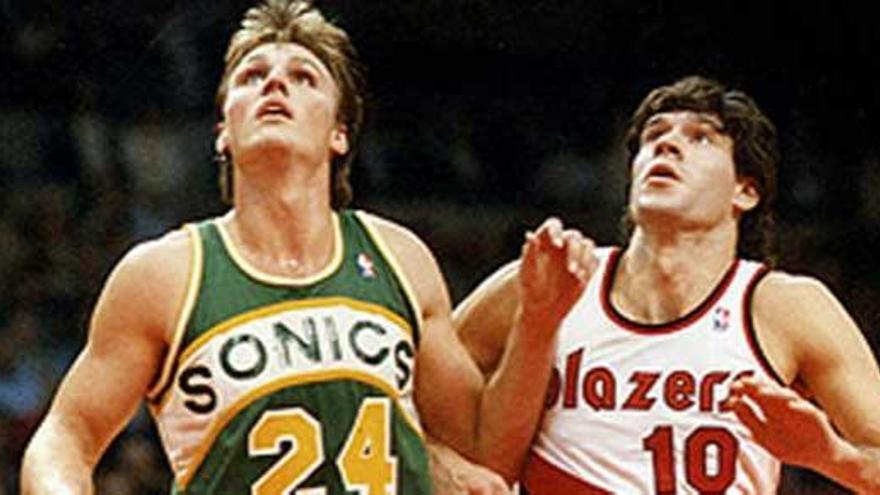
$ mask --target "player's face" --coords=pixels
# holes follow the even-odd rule
[[[629,207],[636,224],[656,221],[665,226],[708,227],[724,221],[735,221],[740,213],[755,206],[758,198],[750,180],[737,178],[733,156],[734,143],[731,137],[724,133],[722,121],[714,114],[685,111],[674,111],[655,114],[646,121],[640,136],[640,148],[632,164],[632,176]]]
[[[333,154],[344,154],[349,149],[344,125],[337,122],[338,88],[326,66],[309,50],[295,43],[272,43],[259,46],[245,56],[231,74],[228,93],[223,108],[224,117],[217,143],[218,150],[228,149],[237,163],[249,163],[260,157],[268,157],[274,154],[285,157],[294,156],[311,161],[328,162]]]

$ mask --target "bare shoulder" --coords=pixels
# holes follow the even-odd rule
[[[451,304],[445,280],[439,266],[430,249],[417,235],[407,228],[397,223],[370,213],[359,211],[358,215],[363,221],[367,222],[372,230],[379,235],[396,262],[414,291],[417,303],[422,309],[424,318],[439,314],[447,319]]]
[[[519,274],[520,260],[515,260],[505,264],[492,273],[475,288],[455,309],[454,316],[457,320],[463,320],[476,311],[486,311],[499,310],[505,313],[508,308],[517,306],[519,301],[518,278]]]
[[[185,230],[174,230],[159,238],[142,242],[136,245],[126,253],[117,265],[109,281],[117,285],[131,283],[137,288],[151,292],[157,291],[172,290],[187,280],[192,261],[192,238]]]
[[[191,236],[184,229],[177,229],[167,233],[160,237],[141,242],[128,251],[120,263],[133,269],[154,270],[160,270],[166,267],[171,268],[175,265],[188,265],[192,244]]]
[[[791,274],[783,271],[774,270],[766,275],[756,288],[754,296],[754,309],[762,315],[793,318],[808,317],[815,312],[830,308],[838,305],[837,300],[825,284],[815,277]]]
[[[772,270],[766,276],[759,286],[770,288],[771,291],[777,291],[789,295],[804,295],[819,292],[827,292],[828,290],[824,283],[812,276],[798,274],[794,274],[780,270]]]
[[[173,325],[185,294],[193,261],[193,237],[183,229],[170,232],[159,238],[139,243],[129,250],[117,264],[106,283],[94,315],[95,321],[117,320],[117,314],[137,315],[146,327],[160,333],[157,337],[165,338]]]
[[[409,229],[398,223],[371,213],[360,211],[358,213],[360,217],[371,225],[383,238],[387,242],[388,246],[399,259],[401,263],[406,263],[414,258],[416,261],[425,262],[433,259],[433,255],[425,242]]]
[[[756,287],[752,306],[754,322],[759,339],[765,346],[771,360],[778,362],[778,369],[785,378],[792,379],[814,369],[832,366],[836,363],[846,359],[846,354],[856,347],[860,347],[862,339],[861,332],[847,311],[825,284],[815,277],[791,274],[780,271],[772,271]]]

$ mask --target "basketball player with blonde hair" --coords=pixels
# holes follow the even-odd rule
[[[522,283],[528,298],[505,365],[497,377],[487,384],[452,330],[450,302],[443,278],[430,251],[412,232],[367,212],[345,209],[351,195],[347,172],[361,123],[362,101],[354,51],[345,32],[329,22],[307,1],[270,0],[248,11],[230,43],[217,98],[221,116],[215,150],[225,159],[224,188],[233,205],[226,215],[191,224],[135,247],[120,261],[106,283],[92,317],[87,344],[61,384],[50,409],[27,448],[21,473],[24,495],[92,494],[92,472],[107,447],[145,398],[155,421],[174,476],[173,494],[310,494],[415,495],[432,493],[426,434],[493,468],[510,442],[524,442],[521,423],[535,418],[508,415],[523,387],[534,386],[530,348],[561,318],[584,285],[584,270],[546,270]],[[525,263],[559,266],[555,259],[587,260],[580,237],[550,220],[525,242]],[[503,493],[507,487],[497,475],[462,460],[443,447],[433,451],[444,472],[453,471],[450,493]]]

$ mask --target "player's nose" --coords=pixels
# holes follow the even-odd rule
[[[275,91],[282,93],[285,96],[289,95],[289,89],[288,85],[280,71],[277,69],[273,69],[268,74],[264,82],[262,93],[264,95],[270,94]]]
[[[682,158],[682,152],[681,147],[672,133],[668,133],[659,139],[654,145],[653,155],[654,157],[667,156],[673,156],[677,158]]]

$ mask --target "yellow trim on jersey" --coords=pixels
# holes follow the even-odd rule
[[[417,422],[407,414],[406,409],[399,404],[399,394],[391,385],[368,373],[352,370],[328,370],[308,373],[273,381],[251,391],[243,396],[222,412],[213,423],[210,430],[202,440],[201,444],[193,455],[184,471],[178,475],[176,482],[181,491],[185,489],[211,450],[215,441],[231,419],[253,402],[264,396],[290,386],[295,386],[334,380],[350,379],[373,386],[381,390],[394,401],[395,405],[402,416],[419,437],[424,439],[424,434]]]
[[[240,314],[217,325],[207,331],[194,340],[181,355],[179,362],[183,363],[199,349],[216,336],[245,323],[289,310],[296,309],[329,307],[341,305],[354,309],[382,316],[390,320],[406,331],[411,337],[413,332],[409,324],[404,318],[385,307],[370,303],[345,297],[325,297],[300,300],[286,301],[266,306]]]
[[[400,282],[406,297],[408,298],[416,319],[417,329],[424,329],[423,320],[422,308],[410,283],[407,276],[393,251],[379,232],[378,228],[375,224],[376,220],[376,216],[361,210],[357,210],[353,212],[361,221],[369,235],[390,266]]]
[[[412,340],[413,331],[409,323],[401,316],[382,306],[345,297],[327,297],[301,300],[287,301],[263,307],[240,314],[213,327],[194,340],[180,355],[177,361],[182,366],[191,356],[215,337],[242,324],[271,315],[294,309],[328,307],[342,305],[354,309],[382,316],[390,320],[404,330]],[[154,408],[154,413],[157,414],[163,410],[172,394],[166,394],[159,405]]]
[[[289,286],[304,286],[318,282],[328,277],[336,271],[341,265],[344,253],[344,245],[340,222],[337,213],[332,212],[332,218],[334,234],[333,254],[328,264],[315,274],[303,277],[294,277],[275,275],[264,272],[250,264],[239,251],[225,227],[220,221],[214,221],[224,246],[236,265],[249,276],[259,281],[274,285]]]
[[[187,224],[182,227],[190,236],[192,257],[187,286],[169,345],[160,376],[154,384],[147,392],[146,397],[151,402],[156,400],[167,384],[177,358],[177,354],[198,295],[201,284],[204,259],[202,242],[197,227],[192,224]]]

